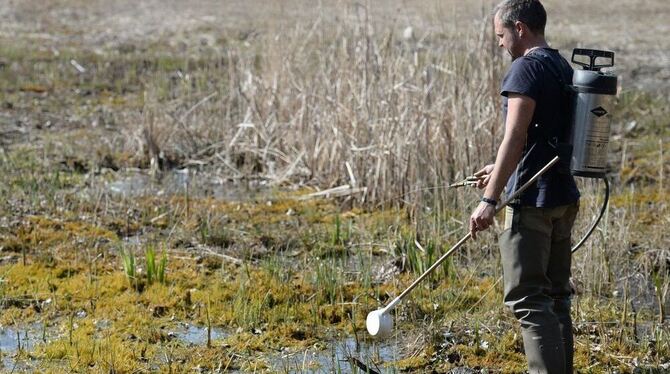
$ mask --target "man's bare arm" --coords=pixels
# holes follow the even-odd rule
[[[536,101],[529,97],[511,93],[508,98],[508,107],[505,134],[497,154],[496,161],[485,189],[484,196],[497,201],[505,185],[520,159],[526,139],[527,130],[532,119]],[[476,240],[476,232],[485,230],[492,224],[495,213],[495,207],[488,203],[482,201],[474,211],[470,218],[470,231],[472,238]],[[490,170],[486,167],[481,171],[483,176]]]
[[[526,139],[527,130],[532,119],[535,107],[535,100],[527,96],[518,94],[510,93],[508,97],[508,107],[505,125],[505,132],[503,140],[498,150],[494,168],[489,182],[484,192],[484,196],[491,199],[498,200],[501,193],[510,176],[514,171],[521,157]]]

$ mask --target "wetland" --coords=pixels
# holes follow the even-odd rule
[[[502,133],[496,90],[506,63],[495,47],[486,17],[487,2],[392,1],[385,7],[346,2],[315,6],[296,0],[289,5],[260,6],[257,2],[173,1],[114,2],[66,0],[43,3],[31,0],[0,3],[0,372],[385,372],[522,373],[525,363],[516,319],[503,307],[496,239],[502,224],[464,246],[395,309],[393,336],[381,341],[368,337],[364,317],[392,300],[466,232],[463,223],[480,195],[471,188],[448,190],[442,186],[461,179],[492,158]],[[670,308],[669,161],[668,39],[659,37],[670,10],[662,1],[651,1],[626,18],[637,2],[546,3],[557,19],[551,42],[567,51],[585,37],[617,52],[622,85],[613,116],[610,164],[611,197],[605,220],[575,257],[573,312],[577,370],[586,373],[663,373],[670,370]],[[579,238],[600,209],[602,186],[595,180],[579,180],[583,200],[575,234]],[[639,41],[593,14],[604,6],[640,30]],[[643,18],[659,21],[652,31],[641,27]]]

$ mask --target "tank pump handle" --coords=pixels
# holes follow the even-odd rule
[[[576,64],[582,66],[584,70],[598,71],[602,68],[614,66],[614,52],[600,50],[588,49],[574,48],[573,51],[571,61]],[[609,59],[609,63],[603,64],[596,64],[596,60],[599,58],[604,58]],[[584,56],[588,57],[590,61],[588,63],[581,61],[575,59],[576,56]]]

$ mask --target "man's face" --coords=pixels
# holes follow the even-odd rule
[[[518,32],[513,28],[505,28],[497,13],[494,18],[494,30],[498,40],[499,47],[504,48],[510,55],[513,60],[524,55],[524,51],[521,45],[521,41]]]

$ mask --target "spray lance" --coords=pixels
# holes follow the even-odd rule
[[[572,249],[573,253],[587,240],[597,226],[605,212],[609,197],[609,184],[606,177],[607,167],[607,155],[610,131],[610,118],[608,111],[616,94],[618,79],[616,75],[600,70],[614,65],[614,52],[588,49],[573,49],[571,61],[583,68],[574,71],[572,85],[563,83],[558,74],[552,72],[569,94],[569,100],[571,115],[571,128],[569,144],[529,180],[512,194],[496,208],[496,214],[534,183],[543,174],[560,161],[569,165],[570,171],[574,176],[603,179],[605,185],[604,202],[599,214],[583,238]],[[390,335],[393,329],[393,320],[390,312],[408,294],[436,268],[471,237],[469,232],[451,248],[399,295],[383,308],[370,312],[366,319],[366,327],[370,335],[380,338]],[[450,185],[450,188],[476,184],[476,179],[469,177],[464,180]],[[599,59],[607,59],[605,63],[598,64]]]

